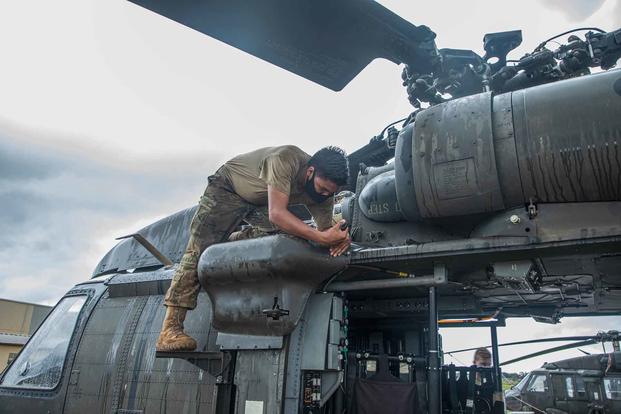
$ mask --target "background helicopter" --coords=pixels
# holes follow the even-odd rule
[[[287,367],[287,395],[284,405],[293,410],[301,404],[305,409],[314,410],[321,406],[323,410],[338,411],[338,405],[342,404],[343,395],[333,385],[338,383],[338,356],[345,350],[341,342],[341,336],[358,343],[352,347],[353,350],[365,350],[366,347],[371,352],[361,352],[360,360],[372,358],[374,353],[388,353],[392,361],[405,361],[407,374],[416,378],[417,392],[427,381],[423,380],[429,367],[429,411],[436,413],[440,402],[436,380],[440,379],[439,364],[436,358],[429,358],[428,362],[423,356],[438,350],[437,336],[434,334],[434,322],[429,323],[431,334],[425,333],[424,328],[430,321],[437,321],[436,286],[441,291],[440,310],[444,315],[487,315],[490,311],[498,308],[498,303],[503,303],[507,315],[533,315],[543,320],[558,320],[561,314],[613,313],[618,311],[615,306],[614,292],[616,290],[614,269],[619,267],[615,265],[618,238],[614,213],[619,211],[614,186],[611,204],[578,205],[581,212],[585,207],[597,209],[604,206],[604,208],[592,215],[602,221],[599,223],[579,223],[577,226],[588,230],[585,235],[564,234],[559,241],[559,233],[563,233],[549,221],[561,209],[573,207],[568,203],[562,207],[554,205],[554,195],[550,199],[528,200],[528,208],[521,206],[508,216],[510,224],[507,231],[506,217],[499,217],[497,226],[492,224],[484,228],[492,210],[507,213],[504,208],[498,208],[498,204],[493,204],[488,208],[483,204],[483,211],[476,211],[478,202],[459,200],[465,209],[462,213],[469,213],[468,223],[464,223],[461,218],[453,218],[450,208],[448,213],[444,205],[434,211],[423,211],[422,220],[410,219],[416,217],[416,209],[412,203],[406,213],[409,217],[399,216],[399,211],[388,203],[394,194],[390,187],[398,180],[390,177],[390,165],[385,170],[362,169],[356,188],[360,199],[350,200],[343,213],[359,213],[359,224],[353,215],[351,219],[356,240],[368,246],[376,246],[377,249],[362,249],[353,255],[347,268],[339,277],[339,280],[323,289],[349,293],[345,295],[350,302],[346,308],[352,312],[349,318],[343,318],[344,308],[338,297],[314,296],[313,297],[329,298],[329,303],[311,305],[330,310],[323,321],[331,321],[330,327],[335,327],[331,337],[325,340],[328,360],[323,360],[323,364],[310,364],[317,361],[302,361],[302,368]],[[107,290],[104,297],[98,302],[93,319],[88,323],[78,317],[74,322],[83,323],[78,325],[77,332],[82,333],[81,347],[88,341],[93,341],[90,346],[99,345],[106,349],[105,342],[101,342],[107,336],[114,352],[105,354],[111,358],[104,361],[89,360],[90,356],[85,351],[77,356],[71,372],[72,378],[62,377],[63,381],[68,380],[72,388],[53,397],[59,401],[53,403],[62,405],[67,394],[66,410],[76,410],[97,403],[103,408],[111,407],[117,410],[140,410],[141,404],[154,404],[143,384],[159,383],[150,378],[147,381],[143,376],[150,375],[148,364],[154,363],[153,355],[148,355],[149,330],[136,330],[136,327],[157,326],[158,295],[166,285],[167,270],[161,270],[161,265],[167,262],[161,256],[159,264],[152,256],[143,254],[142,249],[136,242],[127,242],[120,245],[111,252],[96,269],[95,276],[108,275],[105,288],[103,279],[93,281],[93,289],[83,286],[75,290],[64,303],[56,309],[66,309],[68,315],[75,314],[86,301],[72,298],[92,295],[96,299]],[[261,303],[259,308],[274,312],[262,314],[258,321],[255,314],[244,314],[248,309],[238,309],[244,316],[234,321],[222,321],[227,315],[210,315],[207,309],[202,320],[194,326],[204,328],[211,321],[220,332],[202,332],[206,353],[185,357],[190,361],[209,361],[210,358],[219,362],[227,358],[236,360],[237,368],[230,361],[224,364],[224,369],[217,372],[235,375],[231,378],[220,378],[221,387],[215,403],[199,400],[199,404],[213,406],[223,404],[225,407],[232,404],[224,395],[237,387],[234,405],[247,411],[260,405],[261,407],[279,407],[278,392],[266,392],[263,388],[271,386],[282,389],[282,381],[277,379],[275,384],[259,383],[257,387],[248,386],[260,375],[264,376],[269,370],[266,366],[264,371],[257,368],[256,372],[243,372],[256,362],[265,360],[267,355],[277,359],[266,359],[274,365],[283,361],[277,358],[288,359],[283,356],[284,350],[279,353],[270,349],[283,350],[277,338],[292,340],[293,331],[287,332],[287,328],[299,329],[294,318],[285,318],[284,310],[289,310],[295,316],[294,307],[297,308],[297,313],[304,312],[305,303],[298,303],[294,298],[304,297],[304,294],[287,297],[288,286],[277,288],[285,294],[274,302],[272,292],[263,295],[260,300],[268,299],[269,303]],[[456,75],[457,83],[462,84],[465,79],[476,83],[479,76],[483,88],[485,71],[473,71],[472,59],[476,57],[466,54],[462,73],[458,69],[455,75],[440,68],[435,75],[435,69],[433,48],[428,48],[426,43],[418,50],[408,50],[410,42],[406,42],[404,51],[399,41],[400,34],[395,38],[388,37],[388,57],[398,60],[431,51],[431,63],[422,65],[410,64],[404,78],[410,90],[410,97],[415,104],[417,101],[445,99],[436,95],[445,92],[450,85],[455,94],[467,93],[444,79]],[[183,245],[184,231],[178,230],[187,225],[186,221],[191,211],[184,212],[147,228],[140,232],[170,258],[177,260],[178,250]],[[411,127],[403,132],[400,150],[395,147],[399,145],[399,139],[391,144],[390,139],[377,139],[362,152],[352,154],[352,161],[366,161],[367,166],[383,164],[391,158],[391,151],[397,152],[397,160],[406,161],[409,158],[401,152],[408,149],[402,141],[416,132]],[[292,255],[300,253],[299,246],[279,237],[257,241],[244,242],[246,244],[227,246],[226,255],[237,261],[242,256],[235,248],[247,251],[250,247],[259,255],[273,251],[269,244],[281,243],[278,246]],[[597,269],[587,275],[581,275],[585,283],[577,282],[574,274],[567,283],[578,288],[569,293],[566,285],[539,293],[541,287],[548,290],[551,276],[558,285],[557,279],[566,275],[559,270],[559,274],[541,274],[543,268],[555,266],[557,269],[575,268],[578,265],[587,268],[589,264]],[[614,111],[617,98],[614,95],[609,96],[604,94],[608,90],[593,90],[592,85],[574,83],[572,85],[580,90],[575,90],[568,86],[550,90],[550,95],[555,101],[562,90],[582,95],[590,91],[606,101],[601,105],[610,109],[609,103]],[[444,184],[457,186],[444,191],[449,193],[460,190],[472,190],[459,181],[460,174],[469,170],[468,160],[464,165],[454,165],[447,169],[437,168],[445,179],[440,179],[438,187]],[[254,330],[254,337],[267,337],[271,340],[261,344],[258,339],[245,337],[246,345],[253,349],[228,352],[221,356],[208,341],[220,338],[220,348],[229,351],[227,346],[243,346],[238,336],[233,342],[230,335],[239,335],[240,324],[247,331]],[[386,18],[395,25],[405,26],[407,32],[411,29],[409,26],[370,2],[369,9],[363,9],[360,15],[348,13],[346,16],[354,16],[361,26],[366,28],[368,16]],[[26,407],[27,404],[42,404],[29,392],[19,391],[30,398],[29,401],[19,401],[19,392],[12,390],[10,384],[4,383],[3,391],[8,397],[6,407]],[[35,383],[41,377],[33,374],[37,366],[33,363],[14,364],[20,366],[21,377],[16,380],[26,385]],[[329,66],[328,76],[323,80],[337,89],[344,78],[338,77],[347,71],[339,72],[339,67],[347,69],[347,65],[339,66],[340,62],[336,62],[334,71]],[[536,65],[536,74],[541,73],[546,81],[558,79],[555,64],[550,68],[550,60],[544,60],[541,67]],[[316,283],[338,270],[338,266],[346,264],[335,262],[326,264],[325,275],[317,266]],[[610,125],[611,117],[605,113],[589,114],[589,119],[601,119],[601,127],[618,131],[618,126]],[[102,321],[92,322],[100,312],[100,318],[110,318],[108,329],[122,327],[117,336],[105,329],[97,330],[97,323],[105,323]],[[175,401],[180,401],[179,404],[189,404],[187,398],[171,395],[170,398],[159,398],[159,404],[175,404]],[[112,317],[112,309],[117,308],[120,315],[126,315],[129,320],[124,324],[114,324],[119,318]],[[598,301],[591,301],[593,292],[598,289],[604,292],[613,292],[612,297],[605,297],[600,291]],[[213,299],[227,294],[226,280],[219,286],[223,289],[221,292],[211,292]],[[180,394],[194,387],[182,387],[178,379],[172,392]],[[533,256],[533,250],[538,249],[537,257],[543,263],[527,264],[529,258]],[[114,391],[96,394],[93,387],[109,387]],[[480,257],[458,252],[459,247],[482,254]],[[267,395],[275,395],[276,401],[251,399]],[[476,237],[468,237],[478,230],[483,241],[478,247]],[[285,53],[286,58],[290,49],[285,45],[276,45],[277,49]],[[372,197],[362,202],[364,189],[368,187]],[[513,109],[507,102],[494,102],[500,108]],[[385,182],[386,194],[379,194],[380,198],[373,198]],[[397,280],[384,277],[398,275],[416,276]],[[608,176],[614,176],[614,167],[612,171],[605,169],[607,177],[602,181],[608,185]],[[411,318],[415,314],[431,314],[430,321],[425,320],[425,317]],[[584,248],[577,252],[571,248],[577,241]],[[301,257],[300,260],[307,259],[309,263],[318,266],[314,261],[317,257]],[[413,325],[407,326],[398,323],[407,315],[407,319]],[[482,109],[479,115],[484,117],[486,113],[484,101],[479,102]],[[495,128],[504,125],[505,131],[512,132],[508,124],[494,124]],[[422,238],[418,240],[403,237],[405,233]],[[496,115],[495,120],[508,122],[512,120]],[[138,269],[138,274],[124,274],[129,269]],[[48,397],[47,402],[50,403],[49,393],[42,391],[40,397]],[[211,280],[206,284],[214,287],[218,286],[217,281]],[[429,41],[419,42],[419,39],[409,39],[412,45]],[[304,371],[303,387],[299,383],[301,371]],[[83,331],[84,325],[92,323],[91,330]],[[108,378],[108,382],[94,381],[93,378]],[[371,288],[375,293],[355,293]],[[449,298],[442,310],[442,296]],[[351,331],[341,332],[343,326],[351,326]],[[130,355],[139,355],[138,361],[131,361]],[[603,77],[599,77],[597,83],[607,84]],[[278,273],[283,274],[277,263],[273,262]],[[295,353],[295,347],[287,345],[288,351]],[[285,368],[279,369],[275,376],[281,373],[285,376]],[[360,65],[360,61],[353,58],[350,63]],[[424,76],[433,77],[431,86]],[[437,108],[451,108],[451,105],[438,105]],[[516,73],[504,81],[509,81],[521,73]],[[447,237],[445,228],[451,228],[452,232]],[[523,234],[533,232],[532,240]],[[468,303],[467,298],[475,297],[474,303]],[[223,253],[212,250],[213,257]],[[95,303],[89,300],[90,309],[93,310]],[[508,36],[511,41],[515,42],[515,34]],[[364,202],[376,207],[364,208]],[[565,217],[574,217],[575,213],[566,213]],[[218,312],[226,309],[217,306],[215,309]],[[267,330],[271,335],[259,335]],[[296,361],[295,354],[291,356],[290,361]],[[434,75],[439,81],[435,87]],[[368,214],[375,216],[373,220],[366,216]],[[67,369],[61,365],[61,374]],[[417,208],[420,198],[415,197]],[[397,190],[396,197],[404,192]],[[587,45],[592,45],[593,41],[584,42]],[[590,172],[587,179],[594,179]],[[380,179],[370,182],[377,175]],[[615,39],[614,36],[607,36],[606,39]],[[386,176],[379,177],[380,173],[387,173]],[[407,287],[408,289],[393,289],[398,287]],[[352,4],[356,7],[366,3]],[[472,100],[473,108],[478,102]],[[302,53],[301,62],[306,62]],[[341,324],[348,319],[350,324]],[[297,386],[301,393],[294,392]],[[153,395],[162,395],[156,390]],[[422,75],[411,71],[422,71]],[[308,289],[308,286],[299,287],[300,289]],[[309,76],[323,76],[311,73]],[[430,117],[433,111],[425,113]],[[502,237],[508,234],[512,239]],[[350,283],[342,286],[336,283]],[[310,315],[307,322],[312,324]],[[337,12],[333,16],[343,16]],[[575,200],[579,204],[585,200]],[[537,223],[537,228],[529,226]],[[475,289],[479,293],[471,295]],[[95,366],[104,371],[96,371]],[[603,138],[596,134],[595,139]],[[472,268],[475,274],[469,274]],[[376,331],[370,331],[373,325]],[[115,342],[120,348],[114,348]],[[348,382],[348,388],[354,381]],[[323,388],[326,383],[332,385]],[[434,249],[426,252],[425,248]],[[212,266],[208,261],[205,266]],[[309,355],[302,350],[302,355]],[[282,315],[277,311],[283,309]],[[319,67],[320,72],[326,69]],[[490,256],[493,256],[493,262],[490,261]],[[224,18],[228,14],[218,16]],[[379,46],[370,42],[371,46]],[[533,74],[533,78],[541,79]],[[425,112],[421,112],[419,116],[423,116]],[[11,372],[7,372],[7,376],[11,376]],[[519,128],[520,120],[516,123]],[[392,29],[392,24],[387,24]]]
[[[499,344],[500,347],[552,342],[574,342],[542,350],[513,359],[501,362],[502,367],[527,359],[568,349],[577,348],[600,343],[604,346],[606,342],[612,342],[612,353],[593,354],[580,350],[586,355],[548,363],[544,363],[542,367],[529,373],[505,392],[507,409],[514,411],[528,411],[538,413],[568,414],[618,412],[621,408],[621,373],[619,341],[621,337],[618,331],[609,331],[590,336],[577,336],[544,338]],[[457,382],[453,387],[457,393],[466,392],[464,383]],[[475,351],[476,347],[444,352],[450,354]]]
[[[533,371],[511,389],[506,392],[506,405],[509,410],[521,410],[537,412],[570,413],[588,413],[593,414],[611,412],[618,412],[621,408],[621,395],[620,391],[621,383],[620,367],[618,361],[621,356],[619,352],[608,354],[599,354],[577,357],[546,364],[539,369]]]

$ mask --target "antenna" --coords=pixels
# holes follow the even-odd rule
[[[144,237],[138,233],[132,234],[116,238],[116,240],[120,240],[129,238],[133,238],[139,243],[150,253],[164,265],[167,266],[172,266],[173,262],[167,257],[162,253],[152,244]]]

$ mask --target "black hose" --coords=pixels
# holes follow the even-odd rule
[[[599,28],[595,27],[585,27],[581,28],[578,28],[570,30],[564,32],[554,36],[544,41],[537,46],[534,51],[537,51],[544,47],[548,42],[553,40],[564,35],[572,33],[579,31],[584,31],[588,30],[593,31],[597,31],[601,33],[606,33],[605,31]]]
[[[384,133],[386,132],[388,128],[401,122],[402,122],[406,121],[409,117],[408,115],[408,117],[395,121],[387,125],[381,132],[378,136],[379,137],[383,137]]]

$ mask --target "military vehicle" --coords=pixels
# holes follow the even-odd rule
[[[610,354],[602,354],[582,356],[545,364],[540,368],[529,373],[516,385],[506,392],[506,405],[509,410],[520,411],[544,412],[554,414],[596,414],[621,412],[621,352],[617,352]]]
[[[504,361],[499,365],[504,366],[527,359],[568,349],[577,348],[586,355],[549,363],[544,363],[542,367],[529,373],[518,383],[505,392],[507,409],[516,412],[559,414],[597,414],[621,412],[621,350],[619,344],[621,337],[620,332],[611,330],[591,336],[579,336],[543,338],[499,344],[498,347],[551,342],[572,342],[542,350],[510,360]],[[593,355],[579,348],[601,342],[603,347],[606,342],[612,342],[613,352],[609,353]],[[471,352],[478,348],[467,348],[453,351],[447,351],[446,354],[451,355],[462,352]],[[466,384],[462,384],[461,389],[455,384],[456,393],[465,392]]]
[[[339,213],[349,221],[354,245],[347,256],[331,258],[323,248],[280,234],[213,245],[200,257],[199,272],[204,291],[186,323],[187,332],[199,341],[197,353],[156,354],[154,345],[164,315],[163,296],[184,249],[194,208],[183,210],[138,231],[111,249],[95,268],[91,279],[70,289],[0,379],[0,413],[213,413],[360,413],[377,412],[482,413],[503,411],[496,329],[509,317],[529,317],[554,324],[563,316],[616,315],[621,311],[621,71],[612,69],[621,55],[621,33],[591,28],[553,50],[547,41],[516,62],[506,57],[521,41],[520,30],[484,35],[485,56],[467,50],[437,49],[431,29],[413,25],[372,0],[343,1],[135,0],[140,5],[329,88],[339,91],[376,57],[404,64],[402,80],[415,111],[398,127],[388,128],[350,156],[351,173],[349,189],[356,194],[342,201]],[[438,323],[489,325],[494,353],[493,368],[460,368],[443,365]],[[466,392],[458,395],[451,388],[459,379],[469,382]]]

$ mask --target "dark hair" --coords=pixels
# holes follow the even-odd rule
[[[308,162],[308,165],[314,167],[318,175],[333,182],[339,186],[344,186],[347,182],[349,173],[347,157],[345,151],[335,146],[329,146],[319,150],[312,156]]]

